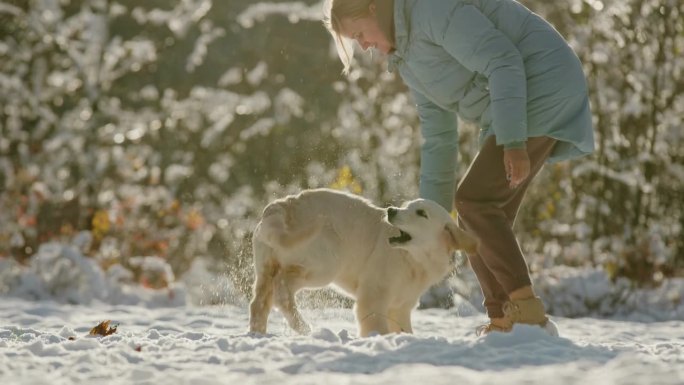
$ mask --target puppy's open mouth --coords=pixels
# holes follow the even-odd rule
[[[389,243],[392,244],[402,244],[407,242],[411,240],[412,239],[411,235],[399,229],[400,233],[398,236],[392,237],[389,238]]]

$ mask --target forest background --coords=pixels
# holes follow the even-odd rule
[[[417,197],[420,136],[418,118],[406,88],[379,57],[361,53],[349,77],[344,77],[330,37],[320,22],[322,1],[258,2],[247,0],[0,0],[0,259],[26,266],[45,243],[73,243],[105,270],[117,265],[134,271],[142,256],[162,259],[173,272],[161,281],[140,274],[132,278],[149,287],[164,287],[173,276],[182,277],[199,258],[215,272],[229,277],[240,295],[248,296],[251,279],[250,235],[264,206],[272,199],[307,188],[330,187],[359,193],[383,207]],[[527,0],[523,3],[552,22],[574,48],[583,63],[588,80],[596,133],[597,153],[582,159],[544,168],[527,197],[515,228],[534,274],[554,265],[596,269],[632,288],[657,286],[670,277],[684,277],[684,128],[684,4],[677,0],[573,0],[562,2]],[[477,150],[477,127],[460,125],[460,175]]]

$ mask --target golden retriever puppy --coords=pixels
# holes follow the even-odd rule
[[[471,252],[478,246],[475,238],[458,228],[448,212],[435,202],[419,199],[409,202],[400,208],[378,208],[365,199],[348,193],[325,189],[314,189],[274,201],[265,208],[253,235],[253,251],[255,274],[253,297],[250,306],[250,332],[265,333],[270,310],[274,305],[282,312],[290,327],[299,333],[306,334],[311,330],[296,307],[295,294],[299,289],[324,287],[330,284],[355,300],[355,314],[360,336],[367,336],[371,333],[412,332],[411,313],[421,296],[429,287],[442,279],[450,270],[452,252],[461,249]]]

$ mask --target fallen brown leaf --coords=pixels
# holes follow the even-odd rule
[[[110,328],[109,325],[111,321],[107,320],[100,323],[96,326],[90,330],[89,335],[94,335],[107,336],[116,333],[118,325],[116,325]]]

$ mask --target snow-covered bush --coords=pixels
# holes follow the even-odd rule
[[[565,266],[558,266],[542,272],[537,278],[536,288],[539,294],[544,300],[550,314],[565,317],[629,317],[644,321],[657,321],[684,318],[684,279],[680,278],[664,280],[658,288],[639,288],[632,282],[624,277],[613,280],[605,270],[593,268],[573,268]]]
[[[681,197],[684,186],[684,147],[682,131],[684,112],[684,20],[684,2],[669,0],[622,0],[547,2],[530,0],[524,2],[552,21],[568,40],[580,57],[587,75],[596,132],[597,153],[586,159],[557,167],[547,174],[537,195],[528,197],[525,229],[533,235],[537,251],[541,251],[550,239],[561,239],[561,247],[579,240],[584,242],[589,250],[584,261],[573,261],[573,264],[603,265],[616,276],[623,276],[643,284],[657,284],[657,278],[664,276],[681,276],[684,268],[684,201]]]
[[[105,271],[96,260],[84,255],[77,245],[51,242],[40,246],[34,256],[28,260],[28,265],[22,265],[12,259],[0,259],[0,294],[15,296],[33,300],[52,300],[60,302],[76,304],[86,304],[98,301],[116,304],[144,304],[150,306],[161,306],[180,305],[186,303],[187,295],[184,284],[171,281],[160,291],[140,286],[134,279],[134,273],[120,265],[112,265]],[[143,272],[157,271],[170,272],[170,266],[158,258],[147,257],[139,260],[148,266],[140,267]]]

